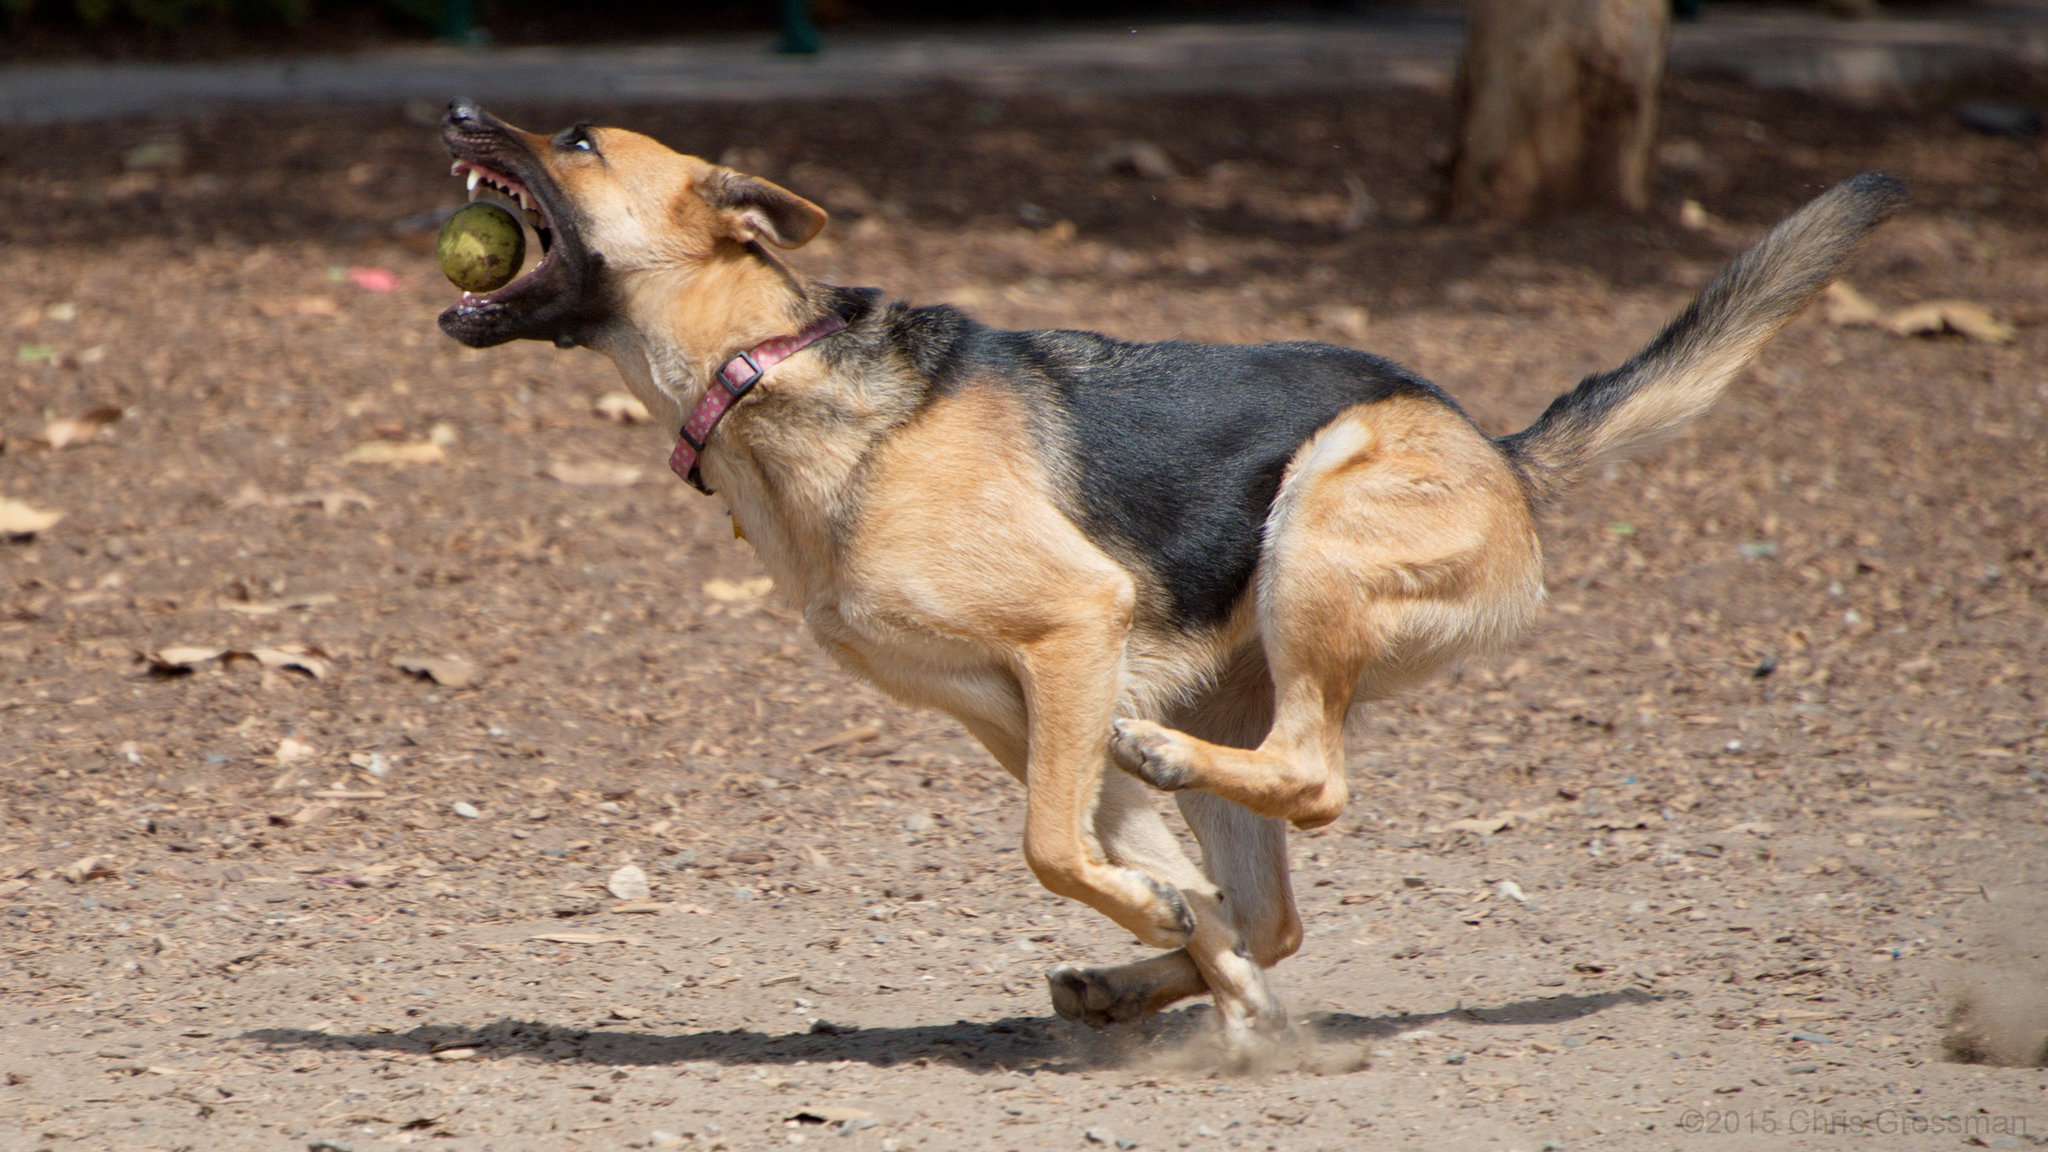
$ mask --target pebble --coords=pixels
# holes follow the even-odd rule
[[[1819,1066],[1813,1063],[1801,1063],[1788,1066],[1788,1072],[1794,1074],[1809,1074],[1818,1072]]]
[[[1791,1040],[1817,1044],[1831,1044],[1835,1041],[1827,1036],[1806,1032],[1795,1032],[1790,1035]]]
[[[452,806],[453,814],[466,819],[479,819],[481,814],[476,807],[465,801],[455,801]]]
[[[931,830],[935,823],[934,818],[927,812],[913,812],[904,818],[903,825],[906,831],[913,833],[923,833]]]
[[[644,870],[633,864],[626,864],[612,872],[606,882],[607,890],[617,899],[628,902],[647,901],[651,894],[650,882]]]
[[[1101,1144],[1110,1144],[1114,1142],[1114,1136],[1108,1129],[1097,1127],[1092,1127],[1084,1130],[1084,1136],[1089,1142]]]
[[[1444,1056],[1444,1063],[1450,1065],[1462,1065],[1466,1063],[1468,1058],[1468,1054],[1464,1052],[1454,1052]]]
[[[689,1138],[679,1134],[658,1129],[650,1130],[649,1144],[655,1148],[669,1148],[680,1147],[688,1143]]]

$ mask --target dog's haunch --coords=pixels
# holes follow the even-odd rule
[[[525,256],[525,236],[513,214],[495,204],[480,202],[467,205],[450,217],[439,232],[435,251],[441,271],[452,283],[468,292],[490,292],[507,284],[517,275]]]

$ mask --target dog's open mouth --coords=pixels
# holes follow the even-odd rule
[[[489,293],[463,292],[463,303],[482,303],[519,290],[525,281],[545,274],[554,244],[553,230],[541,200],[518,181],[509,175],[470,161],[457,159],[451,167],[451,175],[466,179],[468,199],[474,202],[496,193],[516,207],[518,218],[537,235],[542,254],[540,260],[506,285]]]
[[[581,242],[576,214],[533,145],[535,138],[495,119],[466,99],[453,102],[443,120],[443,141],[454,160],[450,173],[466,180],[469,199],[500,198],[512,204],[538,238],[542,255],[531,267],[503,286],[487,293],[466,292],[438,318],[444,332],[468,346],[487,347],[517,339],[544,339],[565,345],[578,343],[599,318],[598,261]]]

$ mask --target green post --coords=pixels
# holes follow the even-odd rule
[[[786,54],[814,54],[819,51],[820,41],[818,33],[810,18],[809,0],[777,0],[778,19],[780,32],[774,51]]]

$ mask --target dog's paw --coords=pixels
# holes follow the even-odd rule
[[[1185,737],[1156,723],[1133,718],[1114,721],[1110,746],[1112,755],[1119,767],[1156,788],[1168,791],[1184,790],[1193,784],[1193,770],[1186,753]]]
[[[1150,1014],[1152,1010],[1146,988],[1141,985],[1121,989],[1111,977],[1110,970],[1085,969],[1072,965],[1061,965],[1047,972],[1047,984],[1054,1010],[1061,1018],[1101,1030],[1115,1024],[1134,1022]]]
[[[1155,922],[1153,933],[1142,938],[1142,942],[1153,947],[1168,949],[1184,946],[1192,936],[1196,927],[1196,918],[1193,910],[1184,896],[1177,888],[1145,873],[1138,873],[1151,892],[1154,900]]]

